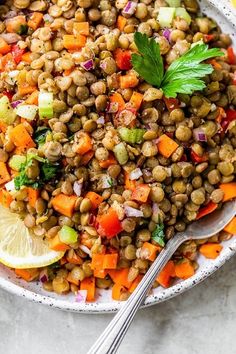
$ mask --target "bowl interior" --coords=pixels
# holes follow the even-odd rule
[[[76,303],[74,295],[59,296],[54,293],[45,292],[42,288],[40,283],[35,282],[31,283],[27,283],[20,279],[16,278],[14,272],[0,264],[0,286],[10,292],[27,298],[34,301],[65,310],[92,313],[116,312],[120,307],[122,303],[112,300],[111,295],[111,291],[107,290],[100,290],[97,294],[97,301],[93,303]],[[176,282],[170,289],[164,289],[160,287],[156,288],[146,299],[144,306],[149,306],[166,300],[181,293],[202,281],[224,264],[236,251],[236,237],[223,243],[224,248],[219,257],[215,260],[208,260],[200,255],[198,260],[200,267],[194,276],[187,280]],[[230,34],[236,48],[236,27],[236,15],[225,5],[216,0],[200,1],[202,11],[217,21],[224,33]]]

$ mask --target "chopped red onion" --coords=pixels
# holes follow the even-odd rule
[[[75,301],[79,303],[84,303],[86,302],[87,294],[87,290],[78,290],[77,294],[76,295]]]
[[[112,102],[108,104],[107,109],[107,113],[114,113],[118,112],[119,106],[118,102]]]
[[[91,257],[92,257],[91,251],[90,250],[87,246],[83,245],[80,245],[79,247],[80,249]]]
[[[105,118],[102,116],[100,116],[97,120],[97,124],[101,124],[104,125],[105,123]]]
[[[4,16],[5,19],[9,19],[17,16],[19,14],[15,11],[14,10],[7,12]]]
[[[79,182],[80,181],[75,181],[73,187],[74,193],[75,191],[76,196],[79,196],[77,197],[81,196],[82,191],[83,183]]]
[[[5,184],[4,187],[5,187],[7,191],[12,192],[10,191],[15,191],[15,188],[14,179],[10,181]]]
[[[164,28],[163,35],[170,43],[170,37],[171,31],[170,30],[166,28],[165,30]]]
[[[48,281],[49,280],[48,273],[47,269],[46,268],[42,270],[39,275],[39,280],[43,283]]]
[[[54,21],[53,16],[52,18],[49,14],[45,14],[43,17],[43,20],[46,22],[52,23]]]
[[[143,217],[144,215],[142,211],[131,207],[126,205],[124,207],[125,213],[127,217]]]
[[[203,142],[207,142],[207,138],[205,133],[202,128],[197,128],[193,130],[193,135],[197,142],[198,141]]]
[[[17,42],[21,40],[21,36],[15,33],[2,33],[0,36],[3,40],[5,40],[8,44],[12,44]]]
[[[142,176],[142,172],[140,168],[138,168],[134,169],[134,170],[130,172],[130,177],[129,175],[130,180],[135,180],[140,179],[138,178]]]
[[[116,185],[116,181],[112,178],[109,176],[104,174],[100,177],[100,181],[99,186],[104,189],[110,188],[114,185]]]
[[[160,209],[157,203],[153,203],[152,208],[153,214],[161,212],[160,211]]]
[[[81,63],[80,65],[81,65],[84,70],[88,71],[93,69],[94,67],[94,63],[92,59],[90,59],[86,61]]]
[[[19,100],[11,102],[11,104],[12,108],[16,108],[17,106],[23,102],[23,100]]]
[[[124,13],[122,14],[133,15],[135,13],[137,5],[137,3],[132,1],[128,1],[128,2],[122,12]]]

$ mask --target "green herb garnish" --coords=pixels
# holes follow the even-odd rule
[[[18,34],[22,35],[26,35],[28,32],[28,25],[25,24],[23,25],[24,24],[20,25],[20,27],[18,31]]]
[[[132,63],[135,70],[143,79],[152,85],[162,89],[162,90],[166,98],[176,97],[178,93],[191,94],[195,91],[203,90],[206,86],[205,82],[200,79],[213,72],[213,67],[209,64],[202,64],[203,61],[211,58],[223,56],[224,54],[220,49],[216,48],[209,49],[207,44],[201,43],[196,45],[170,65],[166,72],[164,74],[164,67],[159,45],[153,38],[148,39],[147,35],[136,32],[134,36],[134,40],[140,54],[132,54]]]
[[[30,186],[33,188],[37,189],[41,187],[44,183],[50,180],[55,177],[58,172],[59,165],[57,164],[53,164],[46,159],[42,158],[35,154],[28,154],[25,163],[22,164],[19,171],[20,172],[18,176],[14,178],[14,181],[15,189],[19,191],[22,186]],[[27,169],[31,166],[34,159],[40,162],[40,174],[37,180],[33,180],[27,177]]]
[[[156,228],[152,233],[152,238],[151,236],[152,240],[153,240],[158,243],[161,247],[164,247],[165,245],[165,240],[164,225],[163,223],[159,221],[159,224],[157,224]]]
[[[33,138],[35,142],[39,145],[43,145],[45,143],[47,135],[52,131],[46,127],[39,127],[35,132]]]

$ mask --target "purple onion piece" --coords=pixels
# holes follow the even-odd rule
[[[126,205],[124,207],[125,213],[127,217],[143,217],[144,215],[142,211],[131,207]]]
[[[138,168],[134,169],[134,170],[130,172],[130,177],[129,175],[130,180],[135,180],[140,179],[138,178],[142,176],[142,172],[140,168]]]
[[[135,13],[137,5],[138,4],[132,1],[128,1],[128,2],[122,12],[124,13],[122,14],[133,15]]]
[[[76,295],[75,301],[79,303],[84,303],[86,302],[87,294],[87,290],[78,290],[78,293]]]
[[[92,59],[90,59],[86,61],[81,63],[80,65],[81,65],[84,70],[88,71],[93,69],[94,67],[94,63]]]
[[[75,180],[73,187],[73,191],[75,192],[76,196],[81,196],[82,191],[83,183],[76,181]]]
[[[196,141],[203,142],[207,142],[207,137],[203,129],[201,128],[197,128],[193,130],[193,135]]]
[[[100,116],[97,120],[97,124],[101,124],[104,125],[105,123],[105,118],[102,116]]]
[[[48,281],[49,280],[48,273],[47,269],[46,268],[44,269],[40,272],[39,279],[42,283],[44,283]]]
[[[16,108],[17,106],[23,102],[23,100],[17,100],[19,101],[15,101],[11,102],[11,104],[12,108]]]
[[[118,112],[119,106],[118,102],[112,102],[108,104],[107,109],[107,113],[114,113]]]
[[[166,28],[165,30],[164,28],[163,35],[170,43],[170,37],[171,31],[170,30]]]

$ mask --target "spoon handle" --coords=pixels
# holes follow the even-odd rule
[[[177,233],[175,237],[169,240],[165,247],[160,253],[152,265],[144,276],[142,280],[126,302],[122,306],[118,313],[114,317],[107,327],[95,343],[91,348],[87,354],[115,354],[133,319],[137,311],[142,304],[145,298],[147,293],[155,280],[157,276],[168,261],[177,249],[187,238],[181,233]]]

